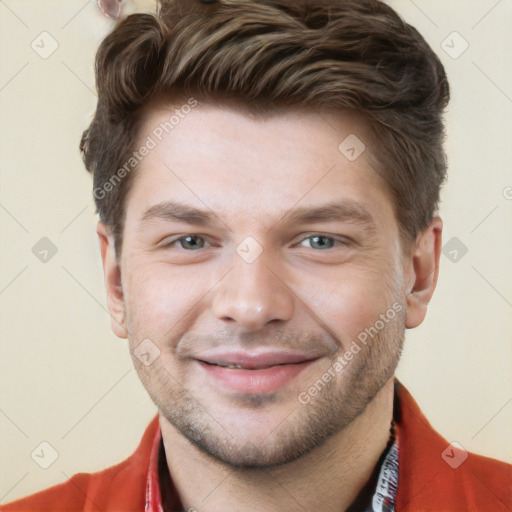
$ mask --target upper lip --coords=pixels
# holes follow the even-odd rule
[[[260,351],[225,351],[218,351],[202,354],[196,357],[197,360],[216,365],[236,365],[246,369],[261,369],[279,365],[300,363],[319,358],[319,354],[307,353],[302,353],[295,351],[272,350]]]

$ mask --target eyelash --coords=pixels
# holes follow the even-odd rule
[[[301,242],[316,237],[323,238],[328,240],[332,240],[335,244],[343,246],[348,246],[350,242],[346,239],[339,239],[335,237],[314,233],[316,234],[311,234],[302,239]],[[170,241],[162,245],[163,248],[171,248],[175,244],[179,242],[184,240],[189,237],[198,238],[203,238],[208,244],[206,237],[199,235],[186,235],[179,238]],[[187,252],[198,252],[200,249],[193,250],[189,250],[182,247],[181,249]],[[337,246],[326,249],[316,249],[321,252],[324,251],[332,250]]]

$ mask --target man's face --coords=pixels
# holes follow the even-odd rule
[[[132,356],[141,381],[167,421],[203,450],[232,465],[252,467],[284,463],[299,457],[341,430],[359,414],[394,373],[402,346],[406,309],[407,270],[391,199],[368,161],[368,148],[352,162],[337,148],[350,133],[365,141],[364,124],[356,115],[289,110],[264,120],[231,109],[202,105],[193,109],[141,162],[126,201],[126,218],[120,267],[124,316],[118,320],[125,325],[132,354],[144,352],[147,364]],[[141,145],[156,127],[173,113],[161,106],[148,112],[139,136]],[[350,361],[343,355],[348,351],[354,353]]]

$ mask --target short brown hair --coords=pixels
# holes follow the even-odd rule
[[[141,108],[156,97],[191,97],[213,103],[221,98],[240,102],[257,111],[271,113],[274,107],[283,106],[356,110],[368,120],[371,136],[370,155],[377,171],[388,185],[402,234],[411,241],[429,223],[438,207],[440,188],[446,176],[446,157],[443,149],[444,129],[442,116],[449,99],[449,86],[444,69],[439,59],[416,29],[404,22],[392,8],[378,0],[224,0],[213,2],[194,0],[166,0],[160,2],[157,14],[133,14],[119,21],[97,50],[95,67],[98,101],[94,118],[82,137],[80,147],[86,168],[93,174],[95,202],[100,218],[113,232],[118,257],[121,251],[125,200],[133,175],[125,173],[118,183],[111,180],[134,151]]]

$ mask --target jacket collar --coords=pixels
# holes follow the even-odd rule
[[[456,468],[451,467],[443,455],[447,451],[461,457],[461,452],[451,448],[450,443],[434,430],[407,389],[395,378],[394,417],[397,437],[399,441],[399,465],[398,488],[396,499],[396,512],[417,512],[431,510],[479,510],[473,504],[486,503],[494,505],[496,510],[507,510],[505,491],[498,497],[496,490],[496,481],[501,485],[510,473],[510,468],[507,464],[464,452],[469,459]],[[147,486],[150,468],[155,467],[161,435],[157,416],[155,416],[148,427],[137,450],[130,458],[124,469],[118,473],[111,487],[111,502],[117,505],[126,503],[124,510],[132,510],[134,502],[146,503],[148,495]],[[157,499],[158,495],[154,486],[150,490],[150,497]],[[146,512],[162,512],[157,508],[146,508]],[[178,500],[175,491],[170,500]]]

